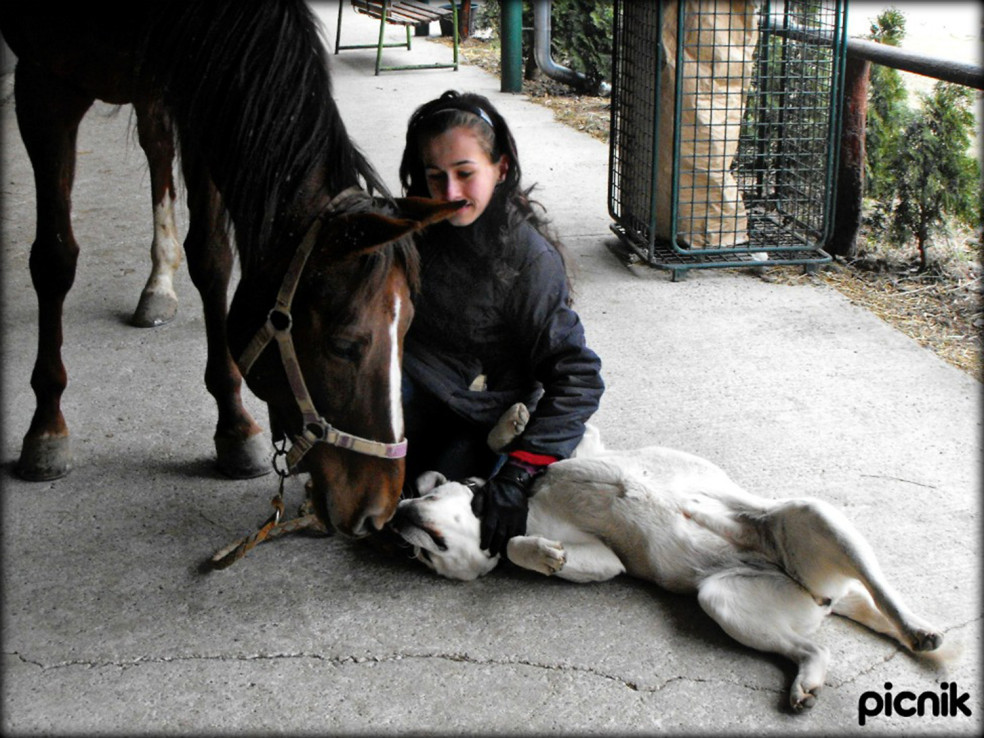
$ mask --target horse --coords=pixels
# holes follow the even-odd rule
[[[69,208],[77,127],[93,99],[135,104],[139,135],[160,146],[165,159],[174,133],[187,192],[189,227],[183,246],[191,278],[202,299],[207,343],[205,383],[219,410],[214,439],[218,467],[231,478],[246,478],[270,471],[270,454],[261,429],[241,403],[242,380],[268,407],[272,436],[293,441],[287,460],[290,470],[310,473],[314,508],[325,524],[356,538],[382,527],[394,511],[403,485],[405,447],[399,384],[403,337],[410,322],[418,265],[411,234],[453,213],[459,204],[389,196],[375,171],[349,138],[332,95],[326,53],[316,19],[303,0],[164,0],[154,4],[102,2],[66,5],[53,14],[35,3],[10,1],[0,8],[0,29],[16,55],[15,100],[20,131],[35,170],[37,194],[37,236],[31,248],[30,270],[38,301],[38,347],[31,382],[37,402],[16,469],[28,480],[54,479],[69,473],[73,463],[68,426],[59,405],[68,379],[61,355],[63,303],[74,279],[79,250],[71,231]],[[228,306],[228,290],[236,255],[241,277]]]

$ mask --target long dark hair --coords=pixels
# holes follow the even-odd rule
[[[497,162],[503,156],[507,157],[508,165],[504,181],[499,185],[483,216],[488,218],[493,226],[491,232],[498,235],[501,248],[508,249],[513,242],[515,232],[523,222],[529,223],[557,250],[563,260],[570,288],[569,264],[564,247],[547,220],[544,208],[529,196],[535,187],[523,188],[521,167],[515,140],[504,118],[485,96],[448,90],[439,97],[420,106],[410,118],[400,170],[400,179],[404,192],[410,196],[429,197],[421,149],[425,142],[455,127],[463,126],[474,132],[493,162]]]

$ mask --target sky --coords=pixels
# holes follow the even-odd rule
[[[869,33],[870,22],[884,10],[893,6],[902,12],[906,20],[906,35],[901,44],[902,48],[941,58],[981,65],[984,61],[984,41],[982,37],[982,2],[913,2],[909,0],[872,2],[848,0],[847,36],[866,37]],[[914,93],[929,94],[936,79],[902,72],[903,81],[910,93],[910,104],[916,106],[918,99]],[[978,135],[972,143],[971,150],[976,155],[981,148],[982,122],[982,94],[977,93],[977,103],[973,108],[977,123]]]

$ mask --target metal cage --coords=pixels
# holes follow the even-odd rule
[[[615,0],[609,182],[609,209],[616,235],[651,266],[672,270],[674,278],[692,268],[812,264],[830,261],[823,248],[833,229],[832,219],[840,124],[839,107],[846,43],[846,1],[731,2],[724,0],[664,0],[654,3]]]

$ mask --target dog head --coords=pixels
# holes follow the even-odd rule
[[[471,503],[473,494],[470,487],[462,483],[450,482],[437,472],[430,472],[419,479],[417,484],[421,497],[401,500],[388,526],[414,547],[414,556],[440,575],[451,579],[472,580],[489,572],[497,565],[499,558],[480,548],[480,522],[472,510]]]

